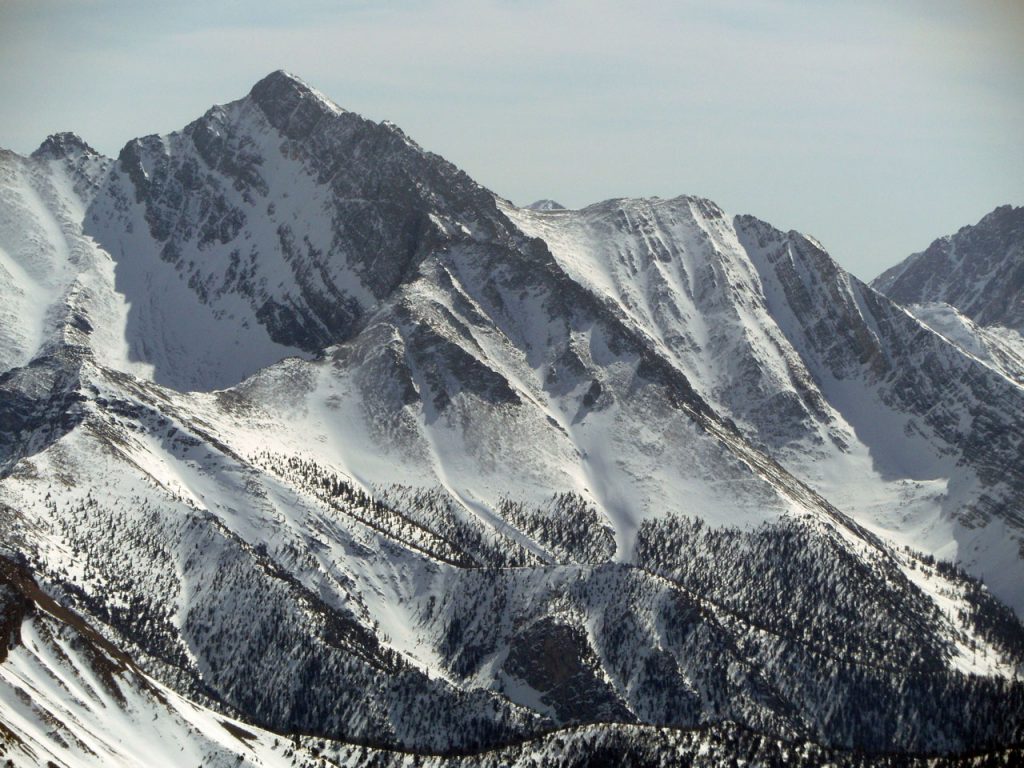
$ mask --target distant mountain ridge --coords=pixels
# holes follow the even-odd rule
[[[563,734],[582,758],[635,753],[667,765],[682,747],[721,763],[752,753],[779,760],[783,743],[854,765],[860,749],[872,756],[1004,752],[1024,738],[1024,629],[1014,611],[1024,610],[1024,469],[1018,460],[1024,427],[1024,390],[999,368],[930,329],[840,268],[815,240],[693,197],[610,200],[581,209],[514,207],[388,124],[363,120],[288,73],[273,72],[242,99],[214,108],[179,132],[133,140],[112,161],[70,133],[50,137],[31,158],[0,154],[0,495],[1,556],[125,655],[138,671],[116,675],[145,716],[89,710],[91,697],[24,691],[49,675],[90,677],[94,656],[23,646],[0,666],[0,724],[11,730],[15,765],[44,749],[84,764],[139,764],[136,752],[111,747],[167,714],[157,740],[229,765],[225,732],[267,763],[291,759],[283,743],[299,732],[341,765],[400,764],[404,756],[353,745],[447,756],[524,745],[514,759],[564,765]],[[0,592],[0,614],[27,633],[71,632],[23,611],[20,588]],[[45,712],[77,720],[55,741]],[[164,707],[148,679],[175,692]],[[68,732],[95,750],[68,749]]]
[[[872,286],[906,308],[927,325],[1017,383],[1024,384],[1024,232],[1024,208],[1005,205],[997,208],[972,226],[965,226],[955,234],[937,239],[925,251],[912,255],[875,279]]]
[[[940,302],[949,304],[981,326],[1003,326],[1024,334],[1024,208],[1004,205],[987,214],[975,225],[963,227],[955,234],[937,239],[925,251],[915,254],[878,276],[872,283],[873,287],[899,303],[907,305]]]

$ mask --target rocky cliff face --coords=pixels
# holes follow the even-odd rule
[[[289,353],[312,353],[353,336],[372,312],[432,253],[463,241],[507,239],[490,194],[441,158],[422,151],[394,125],[374,123],[340,109],[290,75],[278,71],[258,83],[246,98],[212,110],[177,134],[136,140],[126,145],[87,219],[87,231],[109,251],[131,254],[118,264],[118,282],[130,294],[138,283],[181,282],[183,291],[149,290],[148,303],[128,318],[135,355],[154,363],[156,380],[187,388],[226,387]],[[197,343],[194,326],[179,317],[183,297],[210,328],[243,324],[245,330]]]
[[[926,250],[909,257],[874,280],[871,286],[900,304],[907,305],[940,302],[949,304],[981,326],[1003,326],[1024,334],[1024,208],[1006,205],[996,209],[972,226],[965,226],[955,234],[937,239]]]

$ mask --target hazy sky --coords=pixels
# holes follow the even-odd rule
[[[392,119],[423,146],[448,158],[486,186],[520,204],[548,196],[574,208],[609,197],[695,194],[710,197],[732,213],[746,213],[817,236],[843,265],[864,279],[1003,203],[1024,204],[1024,5],[1017,0],[838,2],[788,0],[615,2],[603,0],[458,0],[245,2],[0,0],[0,145],[27,154],[50,132],[73,129],[103,153],[115,154],[130,137],[178,129],[213,105],[243,96],[260,77],[279,67],[295,72],[343,106],[374,119]]]

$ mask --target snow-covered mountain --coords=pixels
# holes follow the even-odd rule
[[[536,213],[508,210],[522,229],[545,240],[562,267],[595,295],[606,297],[625,322],[638,330],[676,370],[680,370],[705,402],[734,422],[745,439],[762,449],[847,514],[888,539],[958,561],[988,583],[1008,603],[1022,610],[1021,532],[1020,389],[840,269],[814,240],[794,232],[783,233],[749,216],[729,217],[705,199],[682,198],[673,200],[612,200],[577,212]]]
[[[170,702],[165,743],[219,751],[226,727],[267,764],[279,758],[273,740],[298,731],[324,741],[317,759],[403,761],[399,753],[352,751],[350,744],[444,754],[520,744],[520,753],[478,752],[476,760],[566,762],[565,740],[587,755],[633,747],[655,762],[683,753],[764,755],[825,749],[908,754],[997,750],[1019,742],[1024,726],[1024,630],[1013,610],[1023,611],[1024,388],[841,270],[813,239],[723,211],[703,198],[613,200],[580,210],[512,206],[400,132],[341,109],[301,80],[280,71],[176,133],[133,140],[111,161],[68,133],[49,138],[31,158],[0,154],[0,273],[7,312],[0,334],[0,550],[61,610],[70,611],[132,663],[133,707],[165,717],[157,690]],[[23,642],[1,667],[9,690],[79,660]],[[142,717],[117,718],[108,727],[143,738]],[[47,737],[37,719],[18,733],[38,750]],[[40,618],[13,620],[31,638]]]
[[[1024,208],[1004,205],[983,217],[976,225],[962,227],[957,233],[937,239],[925,250],[910,256],[875,279],[871,285],[898,303],[906,305],[942,302],[952,306],[981,326],[1003,326],[1024,334]]]
[[[937,239],[924,251],[913,255],[873,280],[873,287],[903,305],[919,319],[966,351],[1019,383],[1024,383],[1024,227],[1024,208],[998,207],[973,226],[965,226],[955,234]]]

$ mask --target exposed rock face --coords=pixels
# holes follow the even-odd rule
[[[212,110],[179,133],[166,137],[152,136],[130,142],[122,151],[105,196],[94,203],[90,233],[111,252],[123,248],[148,251],[173,268],[173,274],[187,284],[205,311],[215,317],[234,312],[239,299],[246,306],[248,322],[262,326],[271,343],[310,354],[351,337],[374,309],[432,253],[476,240],[503,242],[511,236],[499,220],[492,195],[441,158],[424,152],[392,124],[378,124],[341,110],[291,75],[277,71],[258,83],[246,98]],[[151,238],[124,242],[124,229],[131,224],[132,203],[138,206]],[[284,354],[257,357],[240,373],[213,383],[228,386]],[[174,311],[168,306],[155,309],[165,319]],[[125,267],[126,283],[138,279]]]
[[[513,639],[503,672],[514,680],[521,679],[540,694],[542,703],[551,707],[558,721],[572,723],[607,720],[615,722],[634,720],[632,713],[618,701],[613,689],[600,676],[600,663],[587,641],[586,634],[579,627],[559,623],[546,617],[525,628]]]
[[[81,393],[78,366],[72,355],[65,354],[49,357],[38,357],[27,366],[0,374],[0,473],[6,473],[20,459],[38,452],[55,442],[79,425],[84,417],[83,403],[88,399]]]
[[[976,225],[963,227],[956,234],[937,239],[924,251],[913,255],[873,280],[872,287],[899,303],[906,305],[942,302],[952,306],[981,326],[1004,326],[1024,334],[1024,208],[1004,205],[986,215]]]
[[[33,159],[53,159],[60,160],[85,155],[98,156],[97,152],[75,133],[64,132],[48,136],[32,155]]]
[[[551,199],[540,199],[525,207],[531,210],[538,211],[545,211],[564,210],[566,207]]]

